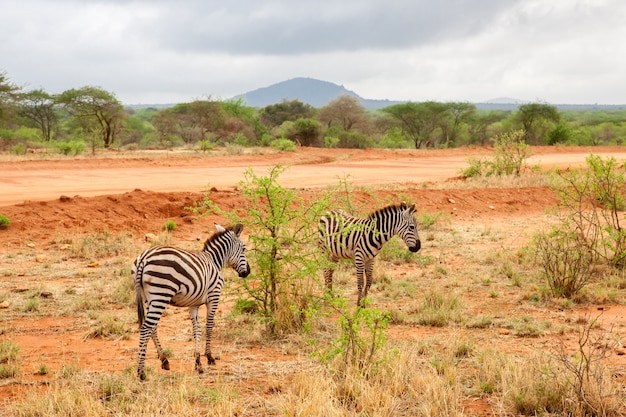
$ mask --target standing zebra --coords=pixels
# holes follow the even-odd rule
[[[193,327],[195,346],[195,368],[199,373],[203,372],[200,357],[202,331],[198,318],[198,308],[204,304],[207,308],[206,337],[205,355],[209,365],[214,364],[215,360],[211,354],[210,344],[216,310],[224,281],[221,271],[226,264],[236,270],[241,278],[249,275],[250,269],[245,253],[245,244],[239,239],[244,225],[237,224],[226,229],[216,224],[217,232],[206,240],[202,251],[192,251],[166,246],[157,246],[147,249],[135,260],[132,270],[135,282],[137,308],[140,330],[138,358],[138,375],[141,380],[145,379],[145,359],[148,340],[152,338],[156,346],[162,369],[169,370],[169,363],[159,342],[157,332],[157,325],[168,304],[179,307],[188,307]],[[143,310],[147,305],[147,313]]]
[[[321,218],[319,223],[320,245],[328,252],[329,260],[335,264],[340,259],[351,259],[355,260],[358,292],[357,305],[363,307],[365,299],[372,282],[374,260],[386,242],[396,235],[400,236],[411,252],[417,252],[421,245],[414,216],[416,208],[414,204],[410,206],[403,202],[398,205],[391,205],[380,209],[363,218],[354,217],[340,210],[333,211]],[[332,290],[334,267],[324,270],[325,283],[328,290]],[[366,280],[364,285],[363,279],[364,273]]]

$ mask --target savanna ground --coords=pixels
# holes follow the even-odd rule
[[[589,153],[626,159],[624,148],[533,148],[528,164],[540,169],[519,179],[466,181],[458,177],[468,157],[489,156],[491,148],[417,151],[298,149],[295,153],[257,150],[239,155],[205,154],[178,152],[113,152],[71,159],[33,155],[0,159],[0,212],[12,220],[9,227],[0,231],[0,343],[19,347],[14,358],[1,366],[14,368],[0,379],[0,415],[86,415],[158,415],[229,415],[248,416],[337,415],[516,415],[524,411],[510,393],[525,383],[523,373],[549,359],[563,366],[579,354],[581,332],[587,327],[592,343],[605,345],[602,360],[617,387],[626,385],[626,352],[623,347],[626,330],[626,276],[619,274],[592,282],[575,301],[549,297],[536,269],[528,261],[531,236],[551,223],[557,199],[540,172],[581,165]],[[171,350],[171,371],[161,371],[152,342],[148,346],[149,381],[142,384],[135,380],[138,333],[130,264],[149,243],[145,237],[182,247],[199,248],[215,222],[226,222],[216,214],[200,218],[187,208],[202,200],[205,187],[213,187],[209,197],[225,210],[245,204],[238,183],[249,166],[260,176],[277,163],[288,167],[278,182],[305,195],[326,185],[349,184],[351,200],[363,211],[404,200],[417,205],[418,218],[436,219],[421,231],[422,249],[418,254],[395,256],[404,250],[400,241],[391,241],[389,253],[377,259],[374,284],[370,292],[371,307],[388,312],[391,319],[382,351],[393,368],[386,379],[362,384],[345,375],[338,380],[330,365],[314,355],[336,340],[336,316],[322,317],[314,332],[267,339],[263,326],[252,316],[232,314],[234,274],[226,272],[228,282],[217,315],[212,348],[221,359],[203,375],[194,375],[192,332],[186,309],[169,308],[159,324],[161,342]],[[353,304],[356,299],[353,265],[344,262],[335,276],[335,288]],[[440,300],[442,314],[435,322],[424,317],[425,306],[432,297]],[[168,219],[178,225],[171,233],[162,229]]]

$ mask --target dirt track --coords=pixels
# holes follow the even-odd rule
[[[457,176],[462,168],[467,167],[467,157],[478,157],[491,151],[482,149],[458,149],[447,151],[434,151],[332,150],[309,148],[301,148],[296,152],[224,157],[183,156],[176,153],[161,155],[155,158],[92,158],[48,161],[0,162],[0,207],[31,201],[55,200],[62,195],[89,197],[108,194],[118,194],[138,189],[160,192],[188,191],[200,192],[209,185],[221,189],[233,189],[243,178],[243,172],[248,168],[253,168],[257,174],[264,174],[270,166],[280,163],[290,168],[280,177],[283,186],[301,188],[315,188],[337,183],[339,178],[347,178],[356,185],[397,184],[436,182]],[[589,148],[535,148],[535,155],[528,160],[529,165],[556,165],[581,164],[590,152]],[[626,159],[626,150],[619,148],[591,148],[600,155],[612,154],[619,159]]]

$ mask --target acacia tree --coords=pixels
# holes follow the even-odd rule
[[[311,118],[314,112],[314,108],[311,105],[303,103],[298,100],[284,100],[280,103],[272,104],[261,109],[260,114],[260,119],[262,123],[270,128],[280,126],[286,121],[290,121],[294,122],[299,119],[304,118]]]
[[[431,142],[434,131],[441,126],[446,107],[443,103],[433,102],[429,102],[417,103],[411,102],[394,105],[381,109],[398,122],[405,136],[413,141],[416,149],[420,149],[423,145],[427,145]]]
[[[196,100],[190,103],[182,103],[178,104],[173,107],[161,110],[152,120],[162,139],[170,138],[174,136],[180,137],[186,143],[192,143],[206,139],[209,133],[213,133],[218,134],[225,124],[226,115],[219,101],[209,100]]]
[[[452,103],[446,103],[446,110],[447,116],[442,126],[444,141],[447,146],[455,146],[459,135],[459,131],[463,123],[468,123],[474,116],[476,112],[476,106],[473,104],[465,102],[450,102]]]
[[[41,89],[36,89],[20,95],[20,104],[19,109],[20,115],[36,123],[41,131],[43,140],[47,142],[51,141],[53,132],[56,128],[58,120],[57,112],[55,108],[56,104],[56,98]]]
[[[59,97],[59,102],[63,104],[64,108],[75,118],[79,125],[84,131],[89,133],[95,138],[99,138],[102,142],[105,148],[109,148],[115,142],[116,136],[122,129],[123,123],[127,116],[122,105],[113,94],[106,91],[98,87],[88,86],[77,89],[72,89],[64,91]]]
[[[520,124],[524,131],[524,138],[527,143],[532,144],[539,144],[543,142],[543,139],[551,128],[545,126],[545,122],[559,123],[560,119],[560,115],[558,109],[554,106],[542,103],[530,103],[519,106],[515,119]]]
[[[337,127],[347,132],[351,131],[353,128],[362,127],[365,123],[367,119],[365,110],[354,96],[342,95],[331,101],[318,112],[318,120],[328,128]]]

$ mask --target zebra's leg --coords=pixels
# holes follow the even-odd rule
[[[159,341],[158,336],[158,331],[156,327],[155,327],[152,334],[152,339],[156,347],[158,356],[161,361],[161,368],[165,370],[170,370],[169,362]]]
[[[365,285],[363,291],[362,300],[363,304],[368,294],[370,288],[373,281],[373,273],[374,259],[369,259],[371,260],[366,261],[364,266],[365,274]]]
[[[195,370],[199,373],[203,373],[203,369],[200,360],[201,340],[202,330],[198,318],[198,305],[193,307],[189,307],[190,318],[192,322],[194,338],[195,346],[194,350],[195,364]]]
[[[324,270],[324,279],[326,287],[327,292],[330,293],[332,290],[332,282],[333,278],[334,270],[333,268],[328,268]]]
[[[361,257],[357,256],[355,259],[356,268],[357,284],[358,295],[357,300],[357,306],[364,307],[364,299],[366,294],[366,290],[364,293],[364,266],[363,261]]]
[[[334,264],[330,267],[324,270],[324,280],[326,287],[327,292],[329,293],[332,291],[333,277],[334,271],[338,260],[331,256],[328,260]]]
[[[138,354],[138,365],[137,372],[138,376],[142,381],[146,379],[145,366],[145,361],[147,346],[149,340],[155,329],[155,327],[147,322],[145,322],[141,325],[140,332]]]
[[[218,299],[216,298],[211,300],[206,304],[207,308],[206,336],[205,356],[209,365],[215,365],[215,362],[218,357],[213,357],[211,351],[211,342],[214,325],[214,318],[218,303]]]
[[[138,355],[138,377],[142,380],[146,380],[145,365],[145,361],[147,346],[150,337],[154,340],[158,323],[167,303],[149,303],[145,321],[141,324],[140,333]],[[157,344],[157,349],[159,348]]]

